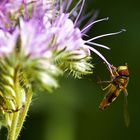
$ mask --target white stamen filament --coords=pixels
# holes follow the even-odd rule
[[[81,34],[84,36],[89,37],[89,35],[85,34]]]
[[[110,48],[104,45],[92,42],[86,42],[86,44],[88,44],[96,46],[110,50]]]
[[[83,10],[84,5],[85,1],[86,0],[83,0],[82,3],[79,13],[74,23],[75,26]]]
[[[106,18],[100,19],[92,22],[87,26],[81,30],[81,33],[85,31],[85,30],[89,28],[96,23],[103,21],[106,21],[110,18],[108,17]]]
[[[69,0],[67,4],[66,10],[67,12],[72,2],[72,0]]]
[[[122,29],[118,32],[117,32],[105,34],[98,36],[97,36],[86,41],[87,42],[88,42],[101,38],[108,36],[111,36],[119,34],[126,31],[125,29]]]
[[[111,65],[112,66],[101,53],[95,49],[89,46],[87,46],[90,50],[97,54],[107,65],[109,69],[109,70],[113,76]]]
[[[80,4],[82,0],[80,0],[76,5],[70,12],[70,15],[75,11]]]

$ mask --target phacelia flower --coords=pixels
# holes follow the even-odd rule
[[[2,103],[0,103],[0,118],[1,120],[0,127],[3,126],[7,127],[9,132],[9,140],[17,139],[21,129],[24,121],[31,101],[32,95],[32,90],[36,92],[41,89],[46,89],[50,91],[54,88],[58,88],[57,77],[62,75],[67,72],[77,78],[81,78],[83,74],[84,75],[92,73],[93,69],[93,64],[91,64],[91,52],[93,52],[99,56],[106,64],[112,74],[112,69],[110,64],[102,54],[92,46],[96,46],[108,49],[110,48],[106,46],[93,41],[107,36],[114,35],[121,33],[125,30],[122,30],[118,32],[105,34],[94,37],[90,39],[85,40],[86,33],[94,24],[99,22],[108,20],[108,18],[97,20],[95,21],[93,17],[81,30],[79,24],[87,17],[82,15],[81,17],[85,1],[86,0],[80,0],[73,9],[70,9],[73,0],[63,2],[58,0],[4,0],[0,2],[0,73],[0,82],[1,86],[0,91],[0,99]]]

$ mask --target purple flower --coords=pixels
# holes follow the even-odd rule
[[[41,30],[38,28],[39,24],[33,20],[27,21],[22,20],[24,19],[20,19],[20,29],[21,45],[21,50],[22,55],[31,57],[32,58],[39,58],[44,57],[49,50],[50,50],[49,48],[53,37],[53,33],[49,30]],[[35,25],[34,26],[34,27],[31,26]]]
[[[2,30],[0,30],[0,56],[2,59],[3,56],[7,56],[11,54],[12,52],[13,54],[13,51],[16,45],[17,41],[17,39],[19,32],[18,28],[16,29],[15,30],[13,34],[8,33],[10,32],[5,32]]]
[[[81,51],[81,55],[84,56],[83,59],[86,56],[90,56],[90,51],[91,51],[98,55],[107,65],[111,73],[112,73],[112,69],[111,68],[112,66],[100,52],[91,46],[96,46],[101,47],[106,49],[110,49],[110,48],[104,45],[96,43],[95,41],[103,37],[115,35],[119,34],[125,31],[125,29],[123,29],[118,32],[105,34],[94,37],[90,39],[86,40],[82,39],[84,38],[82,37],[87,35],[85,34],[94,24],[99,22],[108,20],[108,18],[101,19],[99,20],[95,20],[95,15],[93,15],[93,16],[89,22],[82,28],[84,29],[79,29],[78,26],[80,23],[84,18],[85,17],[81,17],[82,12],[85,2],[85,0],[83,0],[79,1],[76,5],[69,13],[65,14],[64,11],[69,9],[70,6],[72,2],[72,0],[68,1],[66,1],[62,3],[62,6],[60,6],[60,10],[59,13],[60,13],[54,22],[54,23],[52,26],[56,27],[60,29],[57,34],[58,34],[58,37],[56,42],[59,44],[57,48],[66,47],[66,49],[73,51],[79,51],[79,54]],[[73,21],[70,17],[73,17],[74,13],[77,13],[77,15]],[[81,2],[81,6],[78,14],[77,10],[80,4]],[[85,50],[85,55],[83,55],[83,51],[81,50]]]
[[[9,31],[9,36],[13,36],[6,38],[7,42],[13,42],[15,39],[15,49],[17,47],[16,42],[18,42],[16,39],[20,39],[20,47],[19,45],[20,50],[19,54],[23,57],[20,58],[30,58],[31,60],[38,59],[42,61],[41,59],[47,59],[47,61],[51,60],[51,63],[57,63],[57,65],[62,67],[62,64],[64,69],[69,69],[73,71],[77,71],[85,74],[91,71],[92,66],[89,62],[91,58],[90,57],[90,53],[91,51],[97,54],[107,65],[110,71],[112,71],[110,63],[106,59],[99,51],[91,46],[96,46],[104,48],[109,49],[107,46],[93,42],[96,40],[106,36],[115,35],[120,33],[125,30],[114,33],[110,33],[97,36],[87,40],[83,39],[90,27],[96,23],[108,20],[108,18],[101,19],[95,21],[93,17],[81,30],[79,27],[80,22],[85,18],[81,17],[82,11],[84,6],[85,0],[79,1],[74,8],[69,11],[69,8],[72,2],[73,1],[66,1],[60,4],[59,5],[59,0],[56,3],[50,0],[46,1],[45,2],[41,0],[37,1],[25,1],[18,0],[14,1],[4,1],[0,3],[0,7],[2,7],[1,15],[7,17],[7,13],[14,11],[20,10],[21,3],[24,8],[24,13],[19,16],[17,20],[19,20],[19,24],[15,25],[9,18],[9,17],[5,19],[8,24],[12,23],[12,26],[10,26],[10,30],[6,29],[7,24],[3,24],[2,31],[8,33]],[[6,43],[4,38],[0,45],[1,49],[5,44],[4,50],[8,52],[12,50],[15,51],[14,47]],[[5,54],[2,49],[0,55]],[[74,13],[78,13],[75,17]],[[1,18],[0,22],[4,22]],[[17,28],[18,30],[18,38],[17,35]],[[12,12],[13,15],[16,14]],[[14,21],[16,23],[18,21]],[[11,31],[12,28],[12,33]]]

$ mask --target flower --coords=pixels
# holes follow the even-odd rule
[[[90,63],[91,57],[91,52],[96,53],[107,65],[111,73],[112,73],[111,65],[101,53],[91,46],[96,46],[108,49],[110,48],[106,46],[92,41],[102,38],[106,36],[115,35],[120,33],[125,30],[122,30],[118,32],[105,34],[86,40],[82,37],[86,36],[86,31],[94,24],[99,22],[108,20],[108,18],[97,20],[91,19],[81,30],[78,26],[82,20],[80,17],[84,6],[85,0],[79,1],[73,9],[69,11],[69,8],[72,1],[65,1],[59,5],[59,1],[54,2],[50,0],[46,1],[38,0],[40,1],[26,1],[16,0],[17,4],[18,5],[14,6],[14,1],[3,1],[3,3],[0,3],[1,7],[10,7],[2,10],[2,14],[6,16],[10,11],[18,11],[24,14],[19,14],[16,20],[11,21],[17,23],[17,19],[19,22],[19,24],[12,24],[12,32],[6,28],[7,22],[0,31],[4,34],[9,34],[7,35],[1,35],[1,42],[0,46],[1,48],[0,53],[1,57],[6,56],[10,53],[11,54],[16,52],[18,55],[14,54],[14,58],[18,56],[18,61],[27,72],[33,70],[38,73],[35,68],[37,67],[39,69],[48,72],[45,74],[52,74],[52,77],[57,76],[64,71],[68,71],[76,77],[81,78],[81,76],[92,72],[93,65]],[[52,73],[51,67],[49,66],[53,66],[58,73],[56,74]],[[47,81],[39,77],[40,81]],[[11,13],[14,15],[17,13],[13,12]],[[77,16],[74,16],[74,13],[77,13]],[[57,87],[55,82],[54,87]],[[9,16],[7,20],[10,20]],[[81,3],[80,10],[79,7]],[[77,11],[79,10],[79,14]],[[23,8],[20,7],[23,6]]]
[[[81,75],[92,73],[93,66],[90,62],[91,58],[91,51],[97,54],[107,65],[111,73],[112,73],[111,65],[101,53],[91,46],[96,46],[108,49],[110,48],[106,46],[92,41],[106,36],[115,35],[120,33],[124,31],[124,30],[119,31],[119,32],[100,35],[87,40],[83,39],[87,30],[94,24],[99,22],[108,20],[108,18],[97,20],[91,19],[81,30],[78,26],[82,20],[80,17],[84,6],[85,0],[79,1],[77,5],[69,12],[67,12],[70,6],[71,2],[67,1],[63,2],[61,6],[56,1],[56,5],[53,1],[46,1],[44,2],[40,0],[38,1],[22,1],[18,0],[17,3],[18,3],[16,7],[14,7],[14,1],[6,1],[0,4],[6,7],[9,6],[10,8],[6,12],[19,10],[22,4],[24,8],[23,16],[19,15],[19,24],[12,26],[12,32],[8,31],[6,27],[2,29],[2,33],[6,30],[10,37],[2,39],[3,45],[1,42],[1,48],[4,48],[4,50],[1,49],[1,55],[6,55],[2,51],[9,52],[15,52],[16,46],[17,48],[16,42],[20,42],[18,47],[20,48],[18,54],[19,52],[23,67],[27,66],[33,62],[29,61],[35,61],[35,64],[40,67],[44,67],[42,64],[46,63],[54,66],[63,71],[68,71],[76,77],[81,78]],[[81,7],[76,18],[73,14],[76,13],[78,8],[81,2]],[[14,45],[8,46],[8,44],[3,47],[4,42],[11,42]],[[5,14],[5,10],[3,10],[3,15]],[[28,58],[28,61],[23,61],[26,59]],[[16,13],[12,13],[13,15]],[[20,10],[23,11],[23,9]]]
[[[32,96],[32,89],[36,92],[41,89],[46,89],[51,92],[53,88],[57,88],[58,86],[57,80],[58,76],[62,76],[65,72],[67,72],[77,78],[81,78],[83,74],[84,75],[92,73],[93,65],[91,62],[91,52],[93,52],[99,56],[107,65],[108,68],[112,75],[112,66],[102,54],[91,46],[96,46],[108,49],[110,48],[106,46],[95,42],[94,41],[103,37],[114,35],[118,34],[124,31],[124,29],[118,32],[105,34],[94,37],[86,40],[84,37],[87,36],[86,32],[90,29],[92,25],[99,22],[108,20],[108,18],[101,19],[99,20],[95,20],[94,15],[84,27],[81,30],[79,24],[88,16],[82,16],[81,17],[85,1],[86,0],[81,0],[77,3],[73,9],[70,9],[73,0],[67,0],[63,2],[60,0],[4,0],[0,2],[0,73],[0,82],[1,86],[0,91],[0,121],[0,127],[3,126],[7,127],[9,132],[8,139],[17,139],[28,111]]]
[[[103,21],[106,21],[110,18],[104,18],[99,20],[95,20],[95,16],[97,15],[93,15],[93,16],[89,21],[83,28],[84,29],[79,29],[79,27],[78,27],[80,23],[86,16],[85,17],[81,17],[81,20],[80,18],[85,2],[85,0],[80,0],[76,5],[69,13],[65,14],[64,11],[65,11],[64,9],[68,10],[72,2],[73,1],[67,1],[63,2],[62,7],[60,7],[60,11],[58,16],[58,20],[55,25],[59,25],[61,29],[60,31],[61,31],[59,35],[57,36],[65,41],[60,41],[67,45],[66,49],[67,48],[73,48],[73,52],[77,50],[77,51],[79,55],[82,51],[81,56],[85,56],[83,58],[90,57],[90,52],[93,52],[99,56],[106,64],[111,74],[113,75],[112,70],[112,66],[107,60],[99,51],[92,47],[92,46],[96,46],[101,47],[106,49],[110,49],[110,48],[104,45],[93,42],[93,41],[101,38],[104,37],[115,35],[119,34],[125,31],[125,29],[121,29],[120,31],[106,34],[100,35],[84,41],[83,36],[87,36],[85,33],[96,23]],[[78,14],[77,10],[78,9],[78,7],[81,3],[81,6]],[[73,20],[69,17],[74,17],[74,20]],[[85,53],[83,55],[83,48]],[[76,12],[76,18],[74,15]],[[88,70],[90,71],[90,67]],[[71,52],[72,54],[72,49]],[[62,33],[63,31],[63,35]],[[62,35],[62,38],[61,37]],[[71,47],[70,46],[71,44]],[[82,59],[81,57],[80,58]],[[88,60],[89,62],[89,59]],[[85,70],[86,72],[86,69]]]

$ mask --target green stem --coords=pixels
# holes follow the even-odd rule
[[[17,140],[15,138],[17,125],[19,117],[19,112],[15,112],[13,115],[11,127],[9,132],[8,139],[9,140]]]
[[[16,105],[18,108],[21,104],[20,95],[19,80],[18,75],[19,77],[18,73],[19,75],[19,71],[20,69],[18,65],[15,69],[13,80],[14,80],[14,89],[16,94],[15,103],[16,101]],[[19,118],[20,111],[16,111],[18,112],[13,112],[12,123],[9,131],[8,140],[17,140],[15,139],[17,126]]]
[[[30,88],[26,94],[27,95],[26,98],[26,102],[24,106],[22,112],[21,110],[20,117],[18,123],[18,128],[17,126],[16,134],[15,138],[17,139],[19,135],[22,128],[24,122],[27,115],[27,111],[28,112],[32,97],[32,89]]]
[[[16,105],[17,106],[19,110],[16,111],[18,112],[13,112],[13,115],[11,119],[12,121],[12,123],[9,129],[8,140],[16,140],[18,137],[22,128],[24,122],[27,115],[27,111],[28,112],[32,97],[32,90],[30,85],[28,90],[26,90],[25,97],[26,100],[24,104],[23,103],[22,93],[21,88],[19,82],[20,67],[18,65],[15,70],[14,77],[14,88],[16,95],[15,101]],[[27,82],[26,84],[28,84]]]

